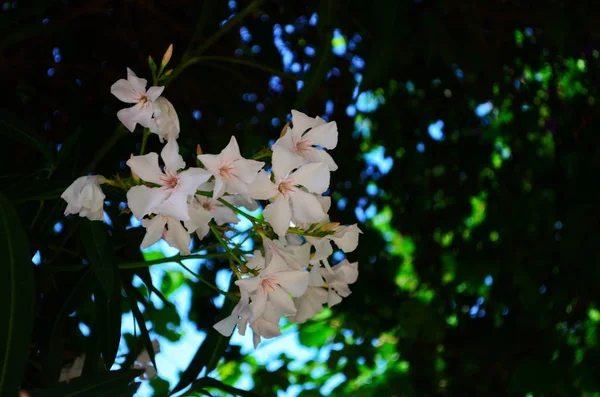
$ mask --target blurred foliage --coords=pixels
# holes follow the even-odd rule
[[[100,269],[80,238],[85,232],[74,219],[63,219],[64,203],[57,198],[73,179],[90,171],[110,176],[123,169],[130,153],[138,151],[142,136],[119,131],[115,115],[120,105],[110,94],[109,86],[124,75],[126,66],[147,77],[147,55],[158,59],[170,42],[175,46],[174,60],[199,58],[170,84],[167,95],[177,109],[182,127],[180,143],[189,162],[198,142],[205,152],[218,152],[234,134],[246,155],[257,152],[278,135],[292,106],[336,120],[341,138],[333,155],[340,167],[332,176],[332,218],[348,224],[359,220],[364,233],[352,260],[359,259],[361,275],[349,299],[297,329],[300,343],[315,350],[315,359],[300,366],[283,353],[279,369],[270,371],[232,345],[219,352],[221,360],[213,374],[231,388],[245,372],[252,375],[255,394],[269,396],[298,385],[304,396],[319,396],[327,387],[333,396],[441,396],[486,395],[511,396],[600,396],[598,336],[600,316],[597,286],[600,274],[600,190],[596,187],[600,168],[597,107],[600,70],[597,17],[592,2],[551,1],[541,5],[519,1],[468,2],[447,0],[402,2],[390,0],[228,2],[224,1],[82,2],[37,0],[4,2],[0,14],[0,71],[3,94],[0,98],[0,131],[7,141],[2,147],[5,164],[1,192],[12,204],[40,262],[35,268],[35,317],[23,387],[32,389],[55,383],[61,368],[85,352],[84,376],[107,370],[102,361],[106,322],[91,295],[104,292],[86,268]],[[129,312],[134,304],[154,333],[177,342],[182,319],[167,299],[185,285],[192,291],[189,318],[204,332],[222,315],[214,302],[217,294],[182,271],[169,271],[154,287],[147,269],[120,269],[118,282],[129,299],[119,299],[120,312]],[[128,227],[130,215],[119,209],[122,193],[106,191],[116,262],[123,263],[161,259],[138,251],[143,230]],[[142,335],[125,334],[129,354],[116,360],[126,367],[147,344]],[[227,263],[206,259],[198,273],[212,283]],[[223,23],[249,5],[253,7],[235,27],[221,35]],[[158,395],[165,395],[169,386],[159,377],[150,383]],[[166,302],[159,306],[147,298],[154,293]],[[195,384],[236,393],[211,382]],[[149,139],[149,152],[160,148],[157,139]],[[92,330],[87,338],[80,329],[81,322]]]

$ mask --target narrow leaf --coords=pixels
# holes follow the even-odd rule
[[[120,285],[116,285],[112,290],[111,295],[107,295],[103,288],[97,288],[95,295],[96,317],[96,329],[99,334],[102,355],[106,369],[109,370],[112,366],[116,357],[121,337],[121,322],[122,314],[121,303],[122,297]],[[115,283],[120,283],[117,277]]]
[[[56,164],[57,167],[61,165],[64,161],[71,157],[71,153],[72,153],[76,145],[79,141],[81,133],[81,125],[75,129],[75,130],[63,143],[60,150],[57,155],[57,159]]]
[[[33,316],[33,267],[27,237],[16,212],[4,196],[0,194],[0,251],[3,255],[3,259],[0,263],[0,271],[2,275],[0,279],[0,325],[0,396],[6,396],[15,395],[23,379],[24,371],[29,355],[28,355]]]
[[[130,292],[136,288],[130,285],[126,287],[126,291],[130,301],[130,304],[133,315],[140,328],[141,334],[141,339],[154,367],[157,368],[155,358],[155,354],[151,339],[143,315],[138,306],[138,302]]]
[[[53,162],[53,154],[48,143],[30,127],[20,121],[6,111],[0,111],[0,134],[5,136],[10,139],[26,144],[36,149],[51,163]]]
[[[111,239],[108,233],[108,227],[105,223],[98,221],[91,221],[85,218],[79,218],[81,238],[91,266],[98,281],[106,294],[110,296],[115,285],[115,275],[118,271],[116,262],[114,259],[114,252]]]
[[[237,396],[246,397],[261,397],[256,394],[249,391],[244,390],[230,386],[214,378],[204,377],[194,382],[191,387],[189,391],[201,391],[207,388],[213,388],[221,390],[233,395]]]

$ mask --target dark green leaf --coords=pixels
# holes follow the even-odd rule
[[[44,200],[55,200],[60,198],[60,196],[68,187],[73,181],[40,179],[30,178],[25,178],[8,187],[2,191],[9,200],[14,203],[21,203]]]
[[[0,283],[0,317],[2,321],[0,327],[0,395],[5,396],[15,395],[17,390],[21,383],[25,366],[27,362],[33,316],[33,267],[27,237],[16,212],[4,196],[0,194],[0,251],[3,256],[0,266],[2,275]]]
[[[63,352],[62,329],[70,311],[69,310],[76,299],[88,284],[87,282],[90,278],[91,273],[89,269],[83,273],[81,277],[72,289],[63,304],[54,321],[51,331],[48,347],[48,351],[43,362],[43,380],[45,384],[50,384],[56,382],[59,378],[61,370],[63,357]]]
[[[6,111],[0,111],[0,134],[5,136],[11,139],[28,145],[36,149],[51,163],[53,162],[53,154],[48,143],[30,127],[18,120]]]
[[[113,289],[111,295],[106,295],[104,288],[97,288],[95,295],[96,317],[96,328],[99,334],[101,350],[105,366],[109,370],[112,366],[116,357],[121,336],[121,320],[122,314],[121,301],[122,297],[120,285]],[[118,283],[118,277],[115,281]]]
[[[91,221],[86,218],[79,218],[81,238],[91,266],[98,281],[106,294],[110,296],[115,285],[115,275],[118,271],[117,265],[114,259],[114,253],[112,241],[108,233],[108,226],[104,223],[100,221]]]
[[[32,397],[95,397],[118,396],[133,396],[137,389],[137,385],[132,381],[144,372],[141,370],[121,370],[106,372],[93,376],[77,378],[67,384],[63,383],[57,385],[43,390],[31,392]]]
[[[233,395],[237,396],[246,397],[261,397],[256,394],[251,392],[240,389],[227,385],[220,381],[213,378],[205,377],[193,382],[190,391],[199,391],[208,388],[213,388],[221,390]]]
[[[134,296],[136,295],[129,293],[136,288],[128,284],[126,287],[126,291],[130,301],[130,304],[133,315],[140,328],[141,334],[141,338],[144,345],[155,368],[157,368],[155,358],[155,354],[151,339],[146,325],[144,317],[138,306],[138,302]],[[137,298],[142,298],[139,293]],[[144,304],[146,302],[140,302]]]

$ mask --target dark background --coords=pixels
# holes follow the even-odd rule
[[[36,269],[36,315],[25,384],[29,389],[53,382],[57,370],[94,346],[95,322],[81,302],[76,319],[66,320],[56,333],[48,332],[82,272],[47,272],[44,266],[80,264],[83,255],[76,221],[68,219],[58,233],[53,226],[62,219],[63,204],[57,197],[73,179],[88,172],[105,175],[126,174],[124,161],[140,148],[141,134],[118,131],[116,113],[122,106],[108,89],[129,68],[150,80],[146,56],[150,55],[158,62],[170,42],[174,44],[173,68],[195,56],[205,57],[171,81],[164,94],[176,107],[182,127],[179,143],[186,161],[191,165],[197,143],[208,153],[217,153],[235,134],[244,155],[250,156],[276,139],[292,108],[337,121],[340,140],[332,154],[340,169],[332,175],[332,219],[346,224],[358,222],[363,232],[359,248],[348,257],[360,262],[360,275],[352,294],[323,319],[306,324],[299,332],[302,344],[320,347],[337,342],[325,363],[313,363],[305,368],[268,371],[230,347],[224,354],[236,369],[224,382],[234,384],[242,361],[250,363],[257,394],[269,396],[293,383],[307,387],[303,395],[320,395],[317,389],[338,372],[348,378],[331,395],[398,396],[600,396],[600,355],[597,342],[600,250],[598,94],[600,17],[594,2],[468,1],[264,1],[226,31],[219,25],[252,3],[219,1],[38,1],[4,2],[0,14],[0,132],[4,133],[2,191],[15,205],[35,252],[39,249],[42,263]],[[137,247],[144,230],[125,229],[129,215],[118,215],[119,194],[110,194],[117,257],[126,261],[141,260]],[[205,288],[187,280],[194,292],[190,318],[203,330],[210,329],[218,311]],[[31,145],[10,139],[14,126],[37,133],[55,157],[51,163]],[[152,317],[156,334],[168,334],[169,314],[152,307],[144,315]],[[83,338],[76,325],[83,318],[92,325],[92,338]],[[214,263],[202,268],[209,280],[226,264]],[[366,155],[381,147],[385,150],[379,162]],[[158,140],[151,135],[147,152],[161,149]],[[123,285],[131,284],[132,272],[120,272]],[[443,120],[443,137],[431,125]],[[298,71],[293,63],[310,64],[308,71]],[[318,376],[309,375],[316,368],[326,369]],[[124,296],[123,311],[129,310]]]

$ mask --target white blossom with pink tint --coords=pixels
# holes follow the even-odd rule
[[[172,218],[185,221],[190,219],[187,202],[190,195],[194,194],[199,186],[210,178],[210,174],[206,170],[199,168],[191,168],[180,172],[185,166],[183,159],[178,152],[178,146],[176,140],[170,140],[161,151],[161,157],[165,163],[164,172],[159,166],[157,153],[151,153],[141,156],[135,156],[127,161],[127,165],[131,168],[132,172],[144,181],[152,183],[159,186],[153,187],[140,185],[132,187],[127,193],[127,199],[128,205],[135,217],[140,220],[149,212],[159,213]]]
[[[141,247],[146,248],[154,244],[162,238],[168,243],[168,245],[179,250],[181,255],[190,255],[190,251],[189,247],[191,241],[190,234],[182,224],[180,220],[177,220],[162,214],[158,214],[150,219],[143,219],[142,224],[146,229],[146,234],[142,242]]]
[[[248,196],[248,185],[254,182],[260,169],[264,166],[264,162],[245,159],[241,156],[236,139],[232,136],[230,142],[219,155],[203,154],[197,156],[206,168],[215,178],[215,184],[213,194],[214,199],[221,197],[224,193],[237,194],[244,196]]]
[[[152,126],[152,118],[154,111],[153,103],[160,96],[164,89],[164,87],[153,86],[146,90],[147,80],[142,78],[137,77],[131,69],[127,68],[127,79],[120,79],[111,86],[111,93],[116,97],[123,102],[135,104],[132,106],[121,110],[117,112],[117,117],[129,131],[133,132],[137,124],[147,128]]]
[[[336,122],[327,122],[320,117],[314,118],[309,117],[302,113],[292,109],[292,128],[288,128],[287,132],[281,137],[276,142],[273,146],[273,150],[278,147],[289,152],[289,155],[295,157],[304,164],[313,163],[325,163],[328,167],[330,171],[335,171],[338,167],[330,155],[322,148],[329,149],[333,149],[337,146],[338,136],[338,132]]]

